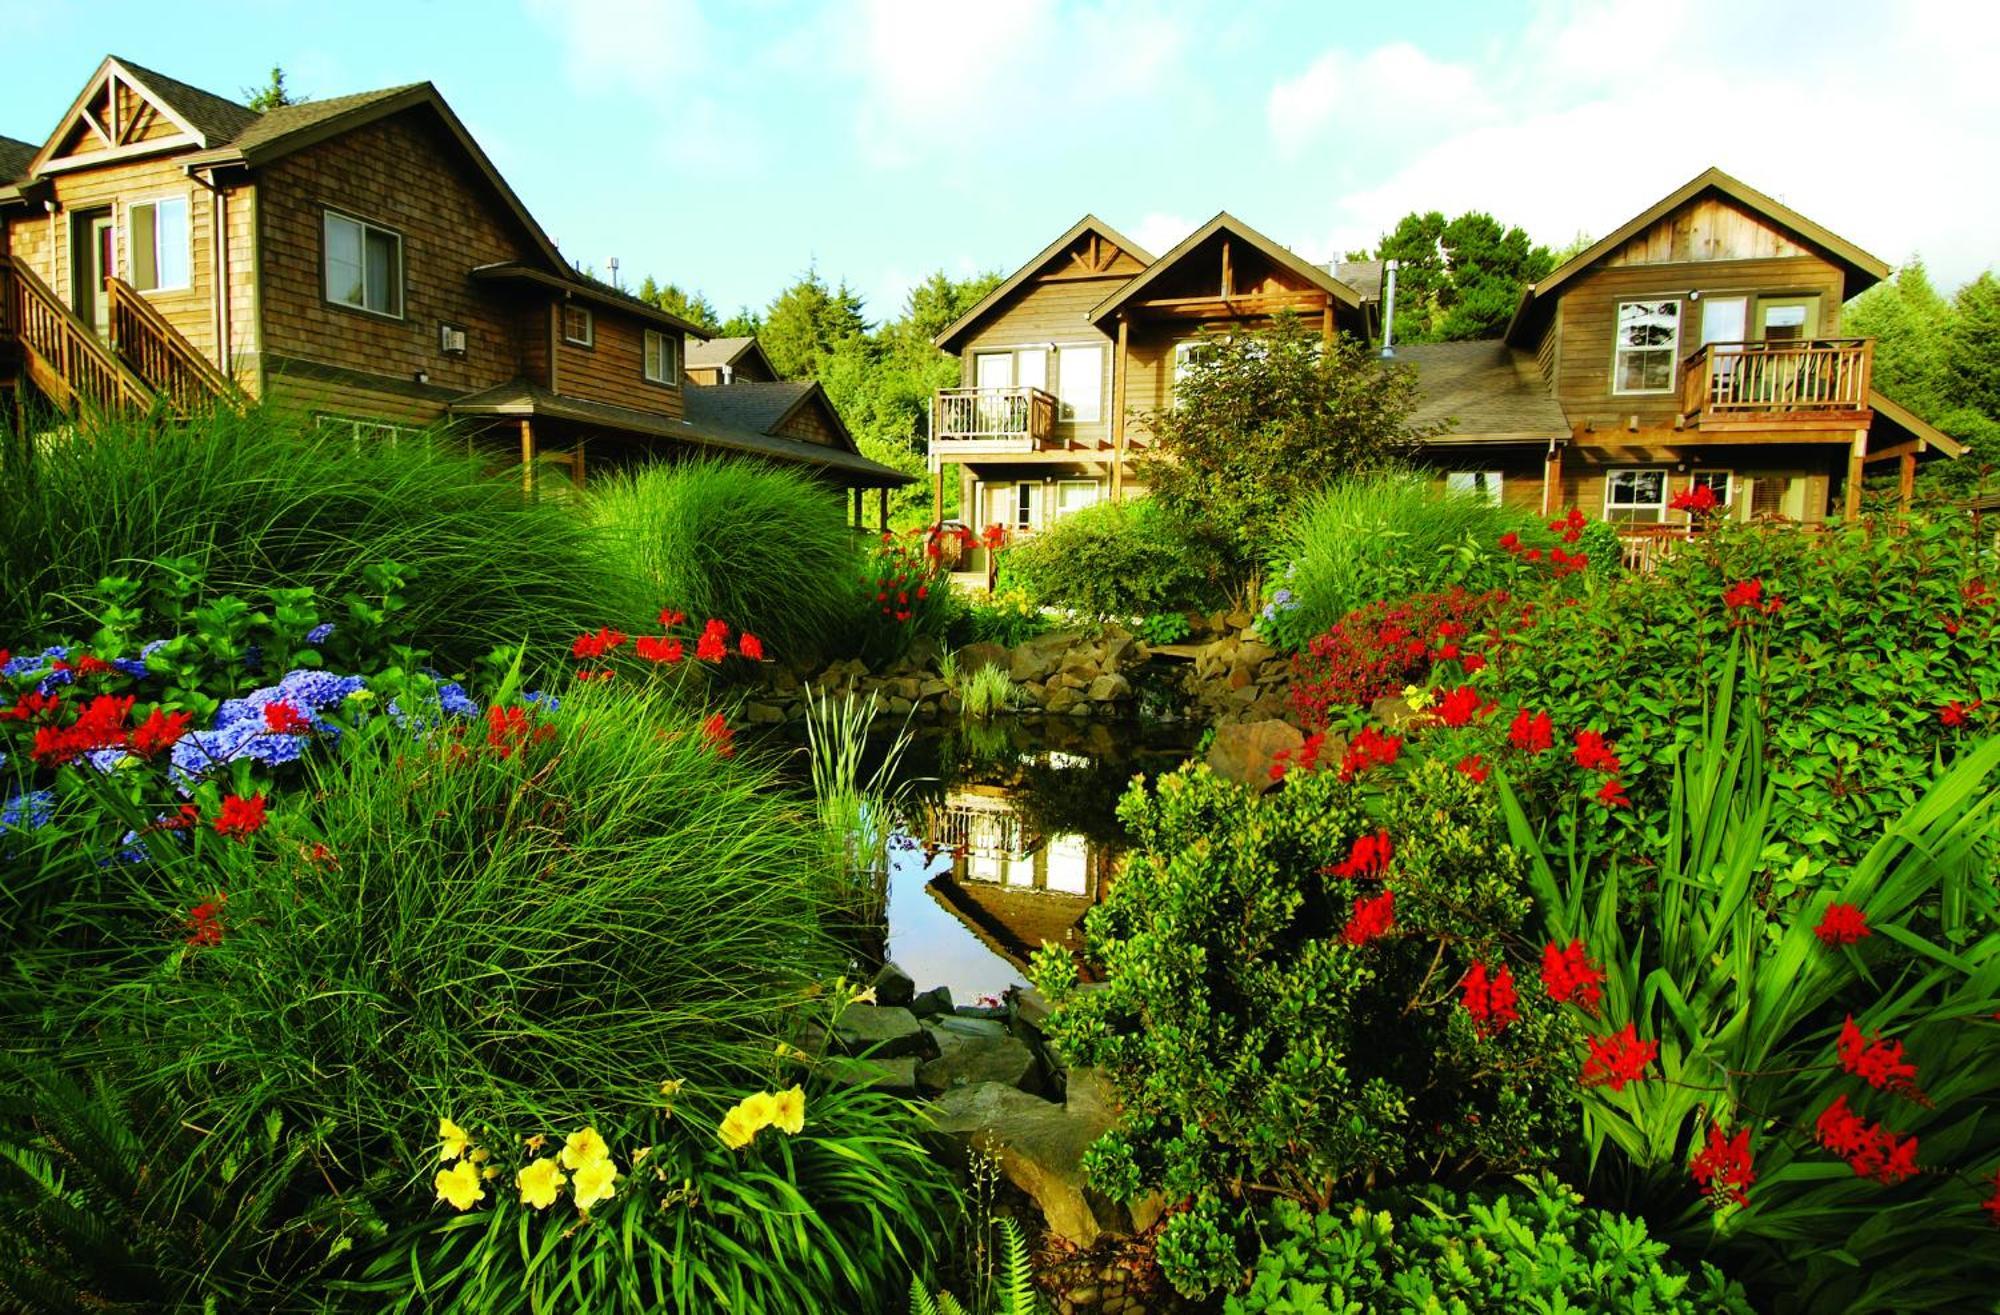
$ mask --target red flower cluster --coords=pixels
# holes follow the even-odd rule
[[[1774,595],[1768,598],[1764,598],[1764,588],[1760,579],[1754,577],[1731,585],[1724,591],[1723,600],[1725,606],[1733,611],[1744,611],[1761,614],[1769,614],[1778,611],[1783,605],[1783,599]]]
[[[506,707],[496,704],[489,707],[487,713],[487,743],[502,760],[511,757],[517,750],[530,743],[542,743],[553,736],[554,728],[548,725],[535,723],[529,710],[523,707]]]
[[[727,724],[722,714],[718,712],[713,714],[702,723],[701,732],[705,743],[720,757],[729,758],[734,756],[734,732]]]
[[[264,706],[263,712],[266,729],[272,733],[289,734],[307,733],[312,729],[311,720],[294,705],[287,701],[279,700]]]
[[[1490,974],[1485,962],[1475,962],[1462,981],[1462,1005],[1474,1021],[1476,1031],[1483,1037],[1497,1036],[1518,1019],[1517,996],[1510,967],[1503,962],[1497,972]]]
[[[686,618],[686,612],[666,606],[658,615],[658,623],[663,629],[671,630],[685,622]]]
[[[1343,929],[1343,937],[1348,944],[1359,947],[1387,933],[1393,927],[1394,913],[1393,891],[1384,888],[1377,896],[1357,898],[1352,914]]]
[[[1865,1035],[1849,1014],[1836,1043],[1839,1066],[1844,1072],[1857,1076],[1876,1089],[1892,1091],[1917,1099],[1921,1095],[1916,1086],[1917,1068],[1903,1059],[1903,1043],[1882,1041],[1879,1033],[1872,1036]]]
[[[1833,903],[1828,906],[1820,922],[1815,928],[1815,935],[1827,946],[1836,947],[1854,944],[1859,940],[1872,934],[1864,912],[1854,905],[1845,903]]]
[[[1340,767],[1340,780],[1350,782],[1358,775],[1376,766],[1390,766],[1398,759],[1403,742],[1400,737],[1385,735],[1372,726],[1366,726],[1350,741]]]
[[[1306,726],[1326,727],[1331,707],[1366,707],[1380,698],[1398,693],[1408,685],[1426,683],[1435,662],[1456,660],[1468,673],[1485,667],[1485,655],[1465,649],[1463,641],[1475,631],[1497,639],[1496,618],[1509,597],[1502,590],[1476,594],[1457,587],[1445,593],[1420,594],[1395,602],[1377,602],[1357,610],[1314,639],[1294,661],[1294,685],[1289,699]]]
[[[1597,1012],[1602,996],[1603,971],[1590,961],[1580,941],[1573,939],[1565,949],[1552,941],[1545,945],[1542,957],[1541,980],[1545,990],[1552,1000],[1558,1003],[1573,1002],[1593,1014]]]
[[[1324,747],[1326,737],[1324,732],[1316,731],[1304,739],[1300,745],[1293,749],[1281,749],[1274,753],[1268,779],[1275,781],[1280,780],[1293,768],[1309,772],[1317,768],[1319,757]]]
[[[222,942],[224,929],[221,916],[225,895],[219,891],[214,899],[193,905],[184,921],[186,945],[199,948],[216,946]]]
[[[0,710],[0,720],[27,721],[46,716],[51,718],[61,709],[60,697],[43,695],[39,690],[31,690],[19,698],[13,708]]]
[[[1473,753],[1461,759],[1456,765],[1455,769],[1475,782],[1484,783],[1490,775],[1489,768],[1481,756]]]
[[[1574,757],[1577,766],[1587,771],[1600,771],[1614,775],[1619,772],[1622,764],[1610,743],[1597,730],[1587,729],[1577,733],[1575,738]]]
[[[1756,1181],[1749,1150],[1749,1128],[1742,1128],[1732,1137],[1724,1138],[1719,1125],[1710,1123],[1706,1147],[1694,1157],[1691,1167],[1692,1176],[1709,1194],[1718,1206],[1725,1200],[1732,1200],[1741,1205],[1748,1205],[1747,1188]]]
[[[1520,709],[1512,721],[1509,730],[1509,746],[1515,749],[1532,754],[1539,754],[1553,747],[1552,721],[1546,712],[1532,713],[1525,709]]]
[[[1878,1122],[1867,1123],[1847,1106],[1847,1096],[1841,1094],[1815,1121],[1815,1139],[1823,1147],[1846,1160],[1856,1175],[1893,1186],[1918,1173],[1916,1158],[1919,1140],[1914,1136],[1901,1139]]]
[[[1954,728],[1963,727],[1968,723],[1971,714],[1983,706],[1984,699],[1976,699],[1969,704],[1959,700],[1953,700],[1940,707],[1937,714],[1939,722],[1946,727]]]
[[[1606,809],[1614,809],[1622,807],[1630,807],[1630,801],[1623,789],[1621,781],[1615,776],[1605,781],[1594,796],[1597,802]]]
[[[930,596],[930,584],[944,568],[940,530],[934,526],[922,534],[924,545],[922,549],[898,541],[895,534],[884,532],[868,572],[862,578],[862,584],[873,589],[873,599],[882,615],[893,617],[898,624],[908,624],[914,619],[917,603]],[[961,547],[968,546],[965,536],[957,536]],[[995,541],[987,546],[997,549],[1001,544]]]
[[[1483,699],[1475,688],[1468,685],[1462,685],[1442,695],[1437,702],[1434,715],[1442,725],[1452,728],[1464,727],[1477,717],[1490,713],[1495,705]]]
[[[1993,1195],[1981,1203],[1981,1208],[1991,1215],[1996,1225],[2000,1225],[2000,1170],[1996,1170]]]
[[[706,662],[720,662],[728,656],[727,639],[730,628],[726,623],[718,619],[710,619],[705,624],[703,632],[696,645],[695,655],[698,660]]]
[[[1579,541],[1583,530],[1588,525],[1588,519],[1580,509],[1573,506],[1563,517],[1548,523],[1548,529],[1559,536],[1564,543],[1573,544]]]
[[[749,661],[764,661],[766,654],[761,638],[753,634],[744,631],[738,637],[738,654]]]
[[[182,738],[191,722],[192,714],[186,711],[169,714],[157,707],[130,734],[128,747],[134,755],[144,758],[150,758],[170,748]]]
[[[1715,512],[1720,504],[1712,488],[1707,485],[1696,485],[1675,495],[1669,502],[1669,508],[1697,518]]]
[[[1348,859],[1327,869],[1328,874],[1350,879],[1381,877],[1386,870],[1393,856],[1393,842],[1387,831],[1378,831],[1372,834],[1360,836],[1354,841]]]
[[[573,657],[578,659],[601,658],[626,642],[627,635],[614,629],[602,627],[595,633],[579,635],[573,642],[571,650]]]
[[[63,727],[45,725],[37,727],[31,752],[36,760],[46,766],[56,766],[70,762],[85,754],[101,750],[130,748],[130,733],[125,723],[135,699],[131,696],[99,695],[92,700],[70,725]]]
[[[213,824],[218,835],[243,840],[261,829],[267,820],[265,798],[261,793],[246,798],[235,795],[225,796],[220,813]]]
[[[684,658],[684,645],[682,639],[666,636],[643,636],[635,641],[635,653],[642,659],[658,664],[676,664]]]
[[[1626,1084],[1645,1077],[1644,1068],[1658,1057],[1658,1041],[1639,1041],[1633,1024],[1627,1023],[1622,1030],[1607,1037],[1589,1038],[1589,1053],[1580,1075],[1583,1085],[1607,1085],[1615,1092],[1622,1092]]]

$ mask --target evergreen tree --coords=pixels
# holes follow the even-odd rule
[[[241,90],[247,106],[254,111],[263,112],[279,107],[302,103],[308,100],[308,96],[292,92],[286,85],[286,77],[282,67],[274,65],[270,71],[268,82],[262,88],[246,87]]]
[[[1894,400],[1934,423],[1949,408],[1946,331],[1952,316],[1951,306],[1935,289],[1920,258],[1913,257],[1891,280],[1879,283],[1851,301],[1844,310],[1842,330],[1847,336],[1876,339],[1873,372],[1874,385]]]
[[[1970,408],[1991,419],[2000,419],[2000,282],[1990,270],[1960,288],[1952,300],[1952,316],[1944,334],[1947,363],[1945,392],[1948,400],[1955,408]]]
[[[721,333],[721,323],[712,303],[700,291],[686,292],[673,283],[661,285],[648,275],[642,282],[637,295],[641,299],[700,327],[708,337],[729,336]]]
[[[1447,221],[1441,211],[1408,214],[1380,243],[1378,256],[1398,261],[1395,331],[1398,341],[1455,340],[1498,336],[1512,316],[1527,285],[1545,276],[1557,263],[1547,247],[1535,245],[1521,227],[1506,227],[1484,212],[1469,212]]]
[[[794,284],[778,294],[766,311],[759,340],[774,368],[782,378],[814,378],[839,344],[868,332],[861,299],[844,281],[832,290],[811,266]]]

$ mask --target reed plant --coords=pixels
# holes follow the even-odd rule
[[[1017,700],[1018,690],[1007,671],[996,665],[986,664],[961,677],[956,685],[963,717],[977,721],[985,721],[1011,710]]]
[[[888,851],[911,784],[900,776],[901,763],[914,738],[908,718],[877,757],[871,753],[871,742],[880,704],[872,693],[864,702],[851,690],[838,697],[810,686],[807,691],[807,730],[810,771],[820,825],[834,848],[838,901],[864,923],[879,920],[886,891]]]

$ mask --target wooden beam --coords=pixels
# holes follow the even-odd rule
[[[1844,504],[1844,519],[1849,522],[1857,521],[1860,517],[1862,505],[1862,488],[1865,466],[1867,429],[1859,429],[1854,432],[1849,456]]]
[[[560,326],[561,310],[556,301],[550,300],[547,330],[547,360],[548,364],[547,387],[551,393],[560,393],[558,366],[558,353],[560,342]]]
[[[1230,239],[1225,236],[1221,247],[1221,275],[1220,286],[1222,299],[1229,300],[1234,296],[1234,285],[1232,263],[1232,251]]]
[[[857,485],[852,490],[852,526],[857,530],[864,529],[863,492],[861,487]]]
[[[1899,483],[1899,509],[1906,514],[1912,502],[1917,461],[1914,451],[1903,453],[1900,458]]]
[[[523,491],[525,496],[533,497],[536,491],[535,466],[537,452],[531,417],[522,417],[519,422],[519,435],[521,459],[523,470]]]
[[[1321,336],[1323,345],[1331,346],[1334,336],[1334,318],[1332,305],[1330,301],[1321,307]]]
[[[933,525],[941,525],[944,519],[944,494],[945,466],[943,462],[936,463],[934,478],[934,510]]]
[[[1914,439],[1887,448],[1869,452],[1864,459],[1869,464],[1898,459],[1906,455],[1912,456],[1925,450],[1926,446],[1923,440]]]
[[[1545,460],[1542,512],[1544,518],[1557,516],[1561,499],[1564,444],[1552,443],[1549,448]]]
[[[1111,500],[1115,503],[1123,499],[1123,471],[1126,449],[1126,412],[1127,379],[1129,367],[1129,317],[1122,313],[1118,316],[1118,326],[1114,366],[1112,433],[1114,452],[1110,483]]]

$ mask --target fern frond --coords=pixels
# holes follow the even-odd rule
[[[1003,1315],[1042,1315],[1044,1308],[1033,1282],[1028,1246],[1024,1233],[1013,1219],[1003,1218],[997,1221],[1003,1235],[1004,1273],[1002,1283]]]
[[[910,1315],[940,1315],[938,1304],[926,1290],[917,1276],[913,1275],[911,1279],[910,1302]]]

